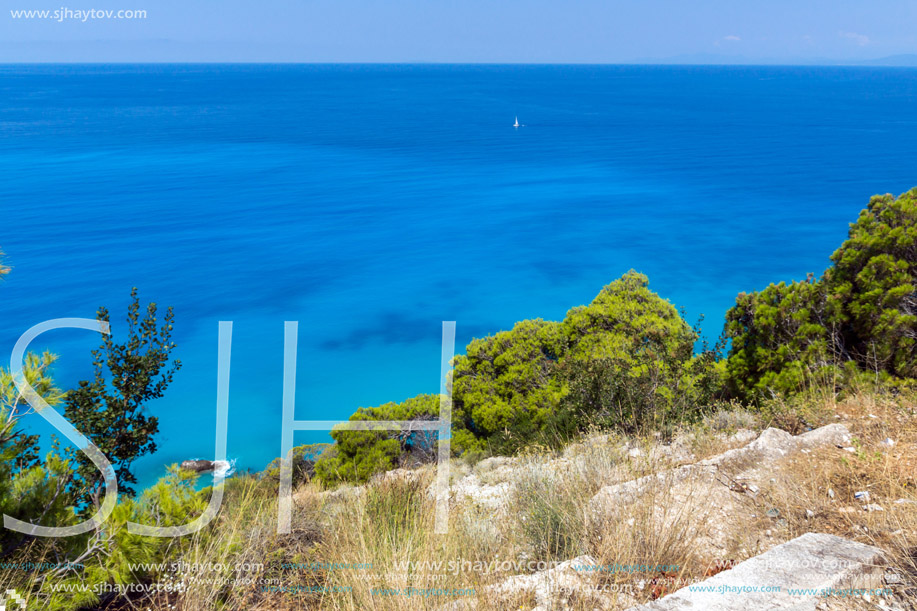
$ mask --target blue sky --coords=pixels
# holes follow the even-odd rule
[[[917,53],[917,0],[767,0],[760,2],[737,0],[379,0],[4,0],[4,14],[0,15],[0,62],[41,61],[285,61],[308,62],[588,62],[593,63],[695,61],[770,63],[855,62],[892,55]],[[146,19],[73,18],[14,19],[9,11],[28,10],[146,10]]]

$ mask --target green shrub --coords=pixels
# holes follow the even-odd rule
[[[0,368],[0,513],[24,521],[56,526],[71,524],[78,521],[72,510],[73,498],[69,488],[74,476],[70,462],[61,458],[56,447],[46,455],[44,463],[38,459],[38,436],[24,434],[19,428],[19,418],[33,410],[20,394],[9,371]],[[24,378],[49,405],[58,405],[65,396],[55,385],[49,369],[57,358],[47,352],[42,355],[27,354],[23,369]],[[0,531],[0,558],[7,557],[28,540],[25,535],[2,527]]]
[[[589,305],[571,309],[561,323],[538,319],[521,321],[510,330],[472,341],[454,363],[453,408],[453,450],[464,454],[509,453],[536,442],[554,446],[593,423],[629,430],[647,426],[658,426],[698,415],[702,406],[718,391],[722,374],[712,349],[693,354],[700,332],[687,324],[674,306],[649,290],[646,276],[631,271],[602,289]],[[379,431],[337,431],[331,434],[338,443],[316,463],[316,475],[324,482],[365,481],[374,473],[404,464],[411,445],[395,432]],[[438,395],[423,395],[403,403],[358,410],[351,420],[405,420],[437,417],[439,408]]]
[[[383,429],[366,431],[337,429],[330,433],[336,442],[335,446],[326,452],[322,452],[315,464],[315,477],[325,484],[332,484],[343,481],[364,482],[377,472],[389,470],[411,457],[424,456],[432,457],[432,451],[436,443],[436,434],[425,431],[388,431]],[[359,409],[350,417],[350,421],[395,420],[428,420],[439,416],[440,395],[423,394],[399,403],[390,402],[377,407]]]
[[[714,352],[706,349],[696,356],[693,349],[699,337],[699,330],[688,325],[674,306],[649,290],[647,276],[631,272],[604,288],[590,305],[572,309],[563,322],[563,329],[572,348],[561,364],[561,373],[568,386],[563,407],[577,414],[576,422],[589,422],[631,431],[647,426],[658,427],[667,422],[675,422],[694,417],[719,388]]]
[[[526,443],[537,431],[542,430],[558,407],[566,391],[564,383],[556,374],[558,361],[566,353],[567,343],[561,324],[537,319],[519,322],[511,330],[481,339],[475,339],[467,346],[466,353],[455,358],[453,396],[454,446],[460,450],[480,450],[486,447],[495,452],[509,451]]]
[[[917,187],[896,198],[889,194],[873,197],[850,229],[849,238],[832,256],[833,267],[826,272],[825,279],[829,296],[829,312],[839,323],[842,343],[847,354],[867,370],[883,370],[899,378],[917,378]]]
[[[830,385],[843,388],[862,371],[872,371],[876,376],[910,378],[917,376],[917,188],[896,197],[890,195],[874,196],[850,229],[848,238],[831,257],[833,265],[818,280],[811,276],[803,282],[773,284],[759,292],[739,295],[733,308],[727,313],[726,332],[732,343],[727,365],[728,386],[734,395],[749,400],[780,394],[795,393],[813,385]]]
[[[304,482],[311,480],[315,473],[315,465],[320,455],[333,446],[327,443],[303,444],[292,449],[292,485],[295,487]],[[281,458],[276,458],[261,472],[260,477],[279,481],[280,477]]]
[[[167,475],[142,493],[139,498],[121,497],[110,516],[102,528],[80,536],[48,540],[48,546],[67,546],[56,551],[66,553],[61,556],[81,565],[75,568],[61,568],[47,571],[40,582],[37,596],[43,603],[42,608],[65,611],[80,609],[97,604],[100,600],[98,593],[102,584],[125,584],[151,582],[160,576],[154,567],[165,563],[181,553],[181,549],[191,544],[191,537],[172,538],[150,537],[129,533],[127,529],[127,521],[164,527],[183,525],[201,515],[206,507],[210,490],[196,491],[195,486],[198,474],[181,470],[174,465],[169,467]]]
[[[838,375],[834,354],[839,348],[836,327],[828,318],[825,285],[810,278],[804,282],[772,284],[759,293],[741,294],[737,297],[735,306],[727,312],[726,330],[732,340],[731,350],[727,363],[727,374],[731,390],[738,398],[751,399],[767,389],[782,392],[795,392],[807,386],[808,382],[817,376],[823,381],[832,380]]]

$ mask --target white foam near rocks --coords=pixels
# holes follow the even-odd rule
[[[214,468],[213,472],[214,478],[225,478],[234,474],[236,461],[237,460],[233,459],[229,461],[213,461]]]

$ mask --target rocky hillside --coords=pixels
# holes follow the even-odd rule
[[[882,402],[861,395],[833,407],[821,416],[834,422],[792,433],[766,425],[746,411],[723,412],[667,441],[658,436],[631,440],[608,434],[592,434],[558,452],[532,450],[513,457],[493,457],[473,464],[453,463],[450,490],[450,534],[432,536],[434,467],[393,470],[374,478],[368,485],[324,490],[305,483],[294,496],[299,523],[319,533],[305,555],[314,558],[359,558],[372,563],[372,570],[298,573],[326,586],[354,587],[350,594],[313,601],[323,608],[543,609],[657,609],[705,608],[806,609],[913,608],[917,527],[917,496],[914,477],[917,441],[914,406],[899,399]],[[715,597],[719,606],[691,600]],[[723,591],[712,594],[699,589],[715,587]],[[426,595],[405,596],[412,588]]]

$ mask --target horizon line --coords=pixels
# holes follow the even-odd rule
[[[265,65],[386,66],[588,66],[659,66],[712,67],[817,67],[821,68],[842,67],[881,68],[917,68],[917,64],[887,65],[873,63],[887,58],[868,60],[848,60],[830,61],[815,63],[729,62],[731,63],[662,61],[654,62],[623,61],[617,62],[515,62],[461,61],[319,61],[279,60],[262,61],[258,60],[225,61],[197,60],[148,60],[132,61],[112,60],[74,61],[60,60],[8,61],[0,60],[0,66],[63,65]]]

